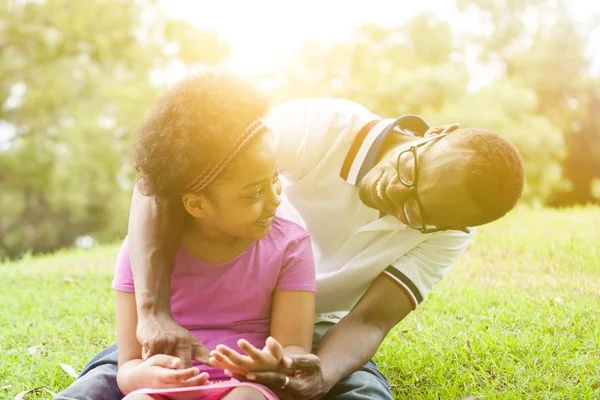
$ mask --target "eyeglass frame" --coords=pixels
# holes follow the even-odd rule
[[[398,179],[401,184],[408,188],[410,194],[404,198],[400,208],[407,223],[410,228],[417,230],[424,234],[432,233],[450,230],[459,230],[469,234],[468,228],[459,229],[448,227],[442,227],[428,228],[426,223],[427,215],[422,205],[417,189],[417,184],[419,176],[419,166],[417,149],[429,143],[431,143],[446,136],[445,134],[438,134],[410,147],[410,148],[399,153],[396,162],[396,171],[398,175]],[[414,161],[414,167],[413,180],[412,184],[409,184],[404,181],[400,172],[400,157],[406,153],[412,153]],[[415,225],[411,225],[405,208],[407,200],[411,198],[413,196],[418,207],[421,220],[421,227],[419,228]]]

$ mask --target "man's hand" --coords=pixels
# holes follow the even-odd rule
[[[310,354],[305,355],[300,355],[284,357],[283,362],[286,370],[279,372],[254,372],[245,376],[241,375],[233,374],[233,377],[242,381],[249,381],[259,383],[269,387],[282,400],[290,399],[313,400],[319,399],[326,395],[334,385],[327,381],[322,371],[320,359],[316,355]],[[286,372],[289,377],[289,383],[283,390],[282,387],[286,381]]]
[[[451,124],[441,126],[433,127],[432,127],[423,135],[425,136],[429,136],[443,134],[448,134],[459,129],[460,126],[459,123],[453,123]]]
[[[164,388],[172,388],[194,386],[202,385],[207,383],[209,376],[206,372],[200,373],[199,369],[195,367],[183,369],[178,369],[180,363],[180,359],[167,355],[159,354],[151,357],[141,363],[131,370],[130,379],[133,381],[136,388],[153,388],[157,389]]]
[[[185,369],[190,368],[192,364],[192,360],[196,360],[205,364],[209,363],[209,350],[192,334],[187,330],[168,317],[157,316],[153,317],[139,318],[137,328],[137,338],[142,346],[142,355],[144,359],[151,357],[158,354],[163,354],[175,356],[181,360],[180,366]]]

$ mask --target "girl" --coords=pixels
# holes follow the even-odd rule
[[[137,316],[134,284],[126,240],[119,253],[113,284],[116,294],[118,354],[119,358],[118,384],[127,399],[147,399],[153,396],[193,399],[277,399],[265,386],[232,380],[223,372],[223,367],[233,368],[225,354],[240,351],[252,355],[232,373],[281,368],[283,355],[310,353],[314,317],[315,273],[310,241],[307,233],[298,225],[275,216],[281,193],[277,162],[270,133],[260,119],[267,111],[267,104],[251,86],[229,76],[206,74],[179,83],[160,98],[154,109],[136,135],[134,153],[139,188],[145,195],[180,196],[187,213],[187,224],[175,262],[171,283],[171,308],[175,321],[193,333],[208,349],[215,349],[208,364],[178,371],[179,359],[158,354],[143,361],[141,347],[136,337]]]

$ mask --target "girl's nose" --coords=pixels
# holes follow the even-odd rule
[[[281,203],[281,184],[282,183],[278,182],[270,186],[272,187],[271,188],[270,193],[271,197],[269,203],[273,208],[273,209],[277,209]]]

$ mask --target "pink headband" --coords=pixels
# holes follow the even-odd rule
[[[231,153],[213,166],[206,167],[201,174],[184,188],[185,193],[186,192],[196,193],[201,191],[213,181],[240,151],[253,137],[267,128],[264,124],[262,119],[258,118],[247,127],[233,145]]]

